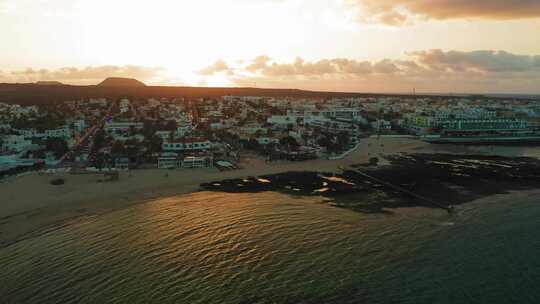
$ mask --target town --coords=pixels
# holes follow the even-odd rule
[[[415,97],[301,98],[233,96],[224,96],[220,98],[177,99],[157,98],[139,99],[121,98],[117,99],[91,98],[43,105],[23,106],[16,104],[0,103],[0,176],[7,176],[31,170],[52,169],[84,170],[94,172],[137,169],[188,169],[214,167],[220,170],[233,170],[238,167],[239,161],[246,153],[255,154],[266,161],[302,161],[312,159],[338,159],[356,148],[362,139],[372,136],[407,136],[430,142],[442,141],[445,136],[449,139],[471,138],[471,131],[479,138],[483,136],[534,140],[540,138],[537,132],[540,120],[540,103],[529,99],[471,97]]]

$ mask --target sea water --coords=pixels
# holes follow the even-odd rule
[[[253,194],[234,194],[202,192],[147,203],[81,221],[37,237],[25,240],[0,249],[0,303],[323,303],[540,303],[540,200],[537,195],[499,196],[458,207],[452,216],[441,210],[417,208],[395,210],[382,214],[365,214],[333,207],[321,197],[297,197],[270,192]]]

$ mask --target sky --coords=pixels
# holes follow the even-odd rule
[[[375,92],[412,92],[467,93],[540,93],[540,0],[212,0],[0,0],[0,82],[31,82],[43,80],[55,80],[70,84],[95,84],[109,76],[132,77],[153,85],[235,86],[290,88],[330,91]]]

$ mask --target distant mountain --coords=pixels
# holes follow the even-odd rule
[[[217,98],[228,95],[239,96],[291,97],[304,98],[320,98],[324,99],[333,98],[366,97],[411,97],[410,95],[404,94],[349,93],[345,92],[322,92],[293,89],[254,88],[244,87],[185,87],[163,86],[147,86],[134,79],[127,79],[128,86],[122,77],[119,82],[110,77],[100,85],[37,85],[36,83],[18,84],[0,83],[0,102],[15,103],[26,105],[45,104],[52,104],[61,101],[104,97],[113,99],[129,97],[143,99],[153,97],[175,98],[182,97],[187,99],[212,98]],[[418,98],[425,97],[450,96],[443,94],[437,95],[431,94],[429,95],[417,95]]]
[[[36,83],[37,85],[48,86],[60,86],[64,85],[64,84],[58,81],[37,81]]]
[[[104,81],[97,85],[97,86],[102,87],[147,87],[144,83],[139,81],[135,79],[129,78],[111,77],[104,80]]]

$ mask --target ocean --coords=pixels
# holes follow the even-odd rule
[[[103,215],[83,219],[57,230],[0,249],[0,304],[39,303],[356,303],[540,303],[540,197],[537,192],[502,195],[459,206],[452,216],[438,209],[408,208],[368,214],[332,207],[329,200],[321,197],[298,197],[272,192],[235,194],[211,192],[200,192],[138,205]]]

